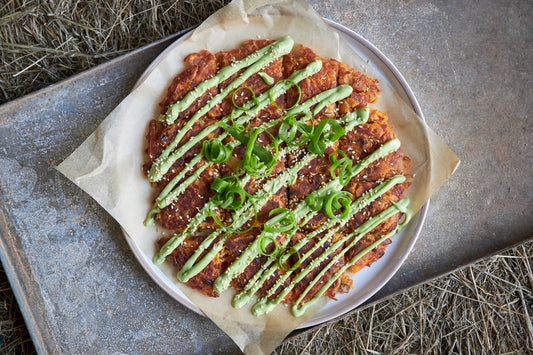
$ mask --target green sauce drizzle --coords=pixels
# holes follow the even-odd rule
[[[189,186],[195,179],[188,179],[180,184],[177,189],[174,189],[187,173],[203,158],[203,154],[199,153],[185,167],[182,171],[171,180],[161,192],[156,200],[156,204],[151,209],[145,221],[145,226],[154,225],[153,216],[163,208],[171,204],[173,200]],[[260,103],[256,109],[246,112],[239,110],[235,110],[231,115],[224,118],[222,122],[226,123],[232,118],[237,118],[244,114],[246,116],[234,121],[238,124],[245,124],[262,109],[270,104],[269,94],[276,98],[283,94],[289,87],[288,83],[284,85],[276,86],[258,97]],[[304,69],[294,72],[289,78],[296,83],[318,72],[322,67],[322,62],[318,60],[307,65]],[[173,155],[177,159],[189,149],[215,130],[218,126],[211,126],[206,128],[196,136],[189,141],[187,147],[178,152]],[[199,168],[201,170],[195,175],[198,176],[213,163],[207,163]],[[274,126],[279,122],[277,120],[267,123],[266,129]],[[240,142],[230,142],[231,148],[235,148]],[[223,132],[218,139],[223,140],[228,134]]]
[[[310,108],[323,100],[330,102],[334,102],[342,99],[350,95],[352,88],[346,85],[331,89],[323,92],[313,97],[289,111],[287,115],[304,110],[309,110]],[[283,172],[278,179],[270,180],[263,188],[265,192],[270,191],[271,196],[283,186],[294,179],[300,169],[317,156],[313,154],[307,154],[305,158],[300,161],[297,165]],[[171,238],[167,243],[176,246],[173,248],[165,248],[166,252],[162,254],[161,251],[154,257],[154,260],[162,260],[174,250],[180,244],[174,241],[185,239],[179,238],[175,239]],[[348,123],[348,127],[354,127],[359,121],[355,118],[357,113],[351,113],[344,118]],[[199,218],[204,217],[198,223],[207,217],[207,204],[194,218],[195,222]],[[276,120],[270,121],[267,125],[274,126],[285,118],[285,116]],[[236,212],[243,212],[248,211],[251,206],[246,204]],[[247,220],[242,221],[238,218],[233,224],[243,223],[235,227],[238,228],[244,224]],[[180,189],[184,191],[183,185],[180,185]],[[179,194],[173,192],[172,195],[176,196]],[[188,234],[194,231],[187,230]],[[193,224],[192,219],[189,225]],[[171,197],[170,193],[167,197]],[[184,234],[185,232],[180,233]]]
[[[202,242],[198,248],[199,252],[195,252],[184,265],[178,274],[178,279],[183,282],[187,282],[188,280],[196,275],[205,268],[222,248],[230,234],[228,233],[223,236],[204,257],[200,262],[196,263],[197,259],[201,254],[212,242],[220,232],[217,230],[210,235]],[[264,184],[260,195],[264,196],[260,201],[256,202],[256,208],[260,210],[272,196],[282,187],[286,185],[296,177],[298,172],[317,155],[308,153],[292,167],[283,171],[276,179],[270,180]],[[252,207],[248,200],[240,209],[235,212],[235,216],[233,222],[233,228],[237,229],[243,226],[249,219],[242,216]],[[350,120],[351,125],[357,124],[358,121],[353,119],[354,113],[348,115],[342,120]],[[328,94],[327,98],[337,97],[334,95]],[[210,253],[215,250],[217,251],[212,254]],[[341,92],[346,91],[341,89]]]
[[[292,308],[292,312],[294,316],[298,317],[304,314],[306,309],[318,300],[337,279],[350,267],[365,255],[387,239],[399,232],[411,219],[413,212],[408,208],[409,198],[404,198],[378,215],[362,224],[357,230],[339,241],[328,248],[334,250],[341,246],[340,241],[345,242],[351,238],[355,237],[353,241],[338,254],[334,256],[330,262],[311,282],[306,289],[300,296]],[[334,274],[310,300],[299,305],[312,288],[320,279],[330,267],[334,265],[348,250],[355,246],[358,241],[365,235],[381,223],[398,212],[404,213],[405,218],[403,222],[396,227],[393,231],[387,234],[368,246]]]
[[[405,181],[404,175],[398,175],[381,184],[377,187],[371,190],[352,203],[352,208],[349,216],[343,219],[339,225],[334,228],[331,228],[336,224],[336,220],[331,220],[318,231],[313,232],[295,244],[294,248],[298,250],[300,249],[317,235],[323,231],[328,229],[328,233],[324,236],[308,251],[304,254],[303,259],[307,259],[345,225],[351,217],[391,189],[392,187]],[[280,303],[283,299],[292,289],[296,283],[302,279],[313,269],[326,259],[330,253],[338,248],[329,247],[322,255],[317,258],[306,268],[300,272],[291,285],[284,287],[283,291],[273,300],[267,299],[282,285],[284,281],[290,277],[291,272],[288,272],[278,279],[275,285],[271,287],[269,293],[258,302],[252,309],[255,315],[261,314],[259,310],[271,309],[276,305]]]
[[[167,146],[161,155],[155,161],[149,173],[149,180],[152,182],[158,182],[176,161],[172,158],[169,159],[171,152],[175,149],[186,133],[194,124],[197,120],[219,103],[235,89],[262,68],[271,62],[290,52],[294,43],[290,37],[284,37],[268,46],[252,54],[239,62],[243,62],[242,67],[249,66],[244,72],[218,94],[212,98],[209,102],[194,114],[191,118],[177,134],[172,143]],[[226,68],[232,68],[232,64],[220,70],[215,77],[219,78],[220,82],[228,78],[232,75]],[[191,95],[194,99],[202,95],[196,92]],[[247,59],[253,63],[248,66]],[[236,61],[235,67],[239,66]]]
[[[271,76],[264,72],[259,72],[258,74],[263,80],[267,85],[273,85],[275,81],[274,80]]]
[[[170,106],[164,118],[168,124],[173,123],[180,113],[186,109],[198,98],[203,95],[206,91],[227,79],[236,73],[240,70],[250,66],[259,62],[255,67],[259,66],[258,70],[278,57],[288,53],[292,49],[294,42],[289,36],[285,36],[277,41],[251,54],[245,58],[223,68],[213,77],[199,84],[196,88],[191,91],[180,101]]]
[[[149,180],[153,182],[159,181],[179,158],[219,127],[233,123],[239,125],[247,124],[263,109],[294,85],[322,69],[322,61],[318,60],[295,72],[289,78],[279,82],[250,102],[234,109],[231,115],[222,118],[218,124],[211,125],[178,147],[185,134],[201,116],[205,114],[253,75],[257,73],[267,85],[273,85],[275,80],[261,69],[278,58],[290,52],[294,43],[290,37],[283,38],[218,71],[216,75],[200,84],[180,101],[170,106],[166,113],[158,118],[170,124],[198,98],[208,90],[240,71],[246,69],[234,81],[197,111],[155,161],[149,173]],[[293,316],[300,316],[325,293],[332,284],[350,267],[367,253],[402,229],[410,220],[412,212],[408,207],[409,201],[406,197],[376,216],[372,217],[351,233],[331,245],[301,270],[286,270],[264,296],[252,308],[253,315],[261,315],[270,311],[284,299],[299,281],[328,259],[337,250],[349,242],[351,243],[335,255],[311,282],[292,307]],[[353,202],[347,201],[349,208],[343,218],[332,218],[297,242],[292,248],[296,253],[312,239],[326,232],[301,258],[305,261],[329,240],[357,213],[398,184],[403,183],[406,178],[402,175],[397,175],[375,187]],[[251,202],[249,198],[234,211],[232,229],[236,231],[251,220],[250,210],[262,208],[280,188],[295,182],[299,171],[318,155],[307,151],[303,158],[274,178],[264,183],[257,195],[263,198]],[[404,213],[405,219],[394,230],[371,244],[335,273],[309,301],[302,302],[313,287],[338,260],[371,230],[398,212]],[[187,179],[183,180],[202,160],[203,154],[199,153],[163,189],[148,213],[144,223],[148,226],[154,224],[154,216],[171,203],[205,171],[214,162],[204,161]],[[203,270],[217,255],[233,232],[218,228],[206,237],[178,273],[177,277],[181,282],[186,282]],[[349,96],[353,89],[348,85],[341,86],[322,92],[302,103],[297,103],[284,111],[284,116],[266,123],[261,127],[268,129],[274,127],[288,117],[305,114],[298,122],[305,124],[310,115],[315,116],[327,106]],[[341,177],[333,174],[333,179],[314,192],[317,198],[325,198],[341,190],[348,181],[374,162],[397,150],[400,146],[399,139],[392,139],[363,159]],[[246,269],[249,264],[261,254],[258,236],[214,282],[214,290],[219,293],[228,288],[232,280]],[[160,264],[190,235],[196,231],[201,222],[207,218],[217,206],[210,200],[190,221],[185,230],[171,237],[153,257],[154,264]],[[274,252],[233,299],[233,306],[237,308],[244,306],[263,285],[278,269],[277,256]],[[297,232],[298,227],[306,224],[317,214],[303,199],[291,213],[297,226],[287,232],[279,246],[283,251]],[[343,130],[349,131],[368,120],[369,108],[362,108],[341,118],[334,123],[344,123]],[[272,241],[281,235],[280,231],[272,229],[267,235]],[[239,181],[243,185],[250,181],[251,175],[245,174]],[[242,143],[236,140],[226,144],[229,150]],[[298,273],[287,287],[284,283],[294,273]],[[216,137],[221,141],[229,135],[227,131]],[[324,140],[326,148],[332,145],[334,141]],[[289,148],[280,148],[278,154],[285,154]],[[276,297],[271,298],[281,286],[282,290]]]

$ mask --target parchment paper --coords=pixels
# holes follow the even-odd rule
[[[175,75],[184,69],[183,59],[187,54],[205,49],[215,52],[235,48],[245,40],[259,38],[276,39],[289,34],[296,42],[314,49],[322,58],[335,58],[380,81],[381,94],[377,103],[372,106],[388,113],[395,132],[402,142],[402,149],[413,160],[410,172],[412,185],[408,192],[411,202],[411,208],[417,211],[437,188],[452,174],[459,162],[454,153],[419,118],[411,108],[386,84],[384,79],[377,73],[345,43],[339,37],[304,0],[290,1],[236,0],[210,17],[194,31],[191,37],[172,50],[131,94],[127,96],[86,141],[58,166],[58,170],[89,194],[113,216],[149,259],[155,254],[155,242],[164,233],[155,227],[148,228],[143,225],[144,218],[157,192],[152,188],[141,171],[141,166],[145,160],[145,138],[148,122],[158,115],[159,108],[158,104],[165,95],[166,89]],[[238,310],[231,307],[232,290],[224,292],[220,298],[210,298],[178,282],[175,268],[165,263],[159,267],[170,280],[210,318],[233,339],[245,353],[270,353],[291,331],[318,311],[326,302],[326,297],[302,317],[296,318],[291,315],[289,307],[279,306],[270,314],[260,317],[252,316],[250,310],[253,302],[246,308]]]

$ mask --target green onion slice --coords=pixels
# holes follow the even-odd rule
[[[234,223],[234,222],[227,226],[222,223],[216,216],[213,209],[208,211],[208,216],[212,217],[217,224],[226,232],[230,233],[239,234],[245,233],[253,229],[257,221],[257,211],[256,207],[254,203],[252,203],[254,217],[253,221],[247,229],[243,230],[237,230],[233,228],[232,227]]]
[[[259,237],[259,250],[261,254],[265,256],[269,256],[276,255],[279,249],[279,247],[278,243],[274,237],[263,233]],[[273,243],[274,244],[274,248],[269,254],[266,248],[269,243]]]
[[[238,124],[234,122],[233,121],[231,128],[232,126],[235,130],[237,132],[241,134],[249,129],[251,122],[248,122],[248,125],[246,127],[242,124]]]
[[[251,134],[248,142],[242,166],[246,172],[255,177],[262,176],[268,176],[272,171],[277,162],[279,154],[279,149],[277,139],[269,132],[260,128],[256,128]],[[254,154],[254,147],[259,145],[255,143],[260,133],[265,132],[272,138],[274,146],[274,155],[271,155],[271,159],[269,163],[264,163],[259,156]]]
[[[271,103],[273,103],[277,108],[281,110],[288,111],[292,109],[298,105],[300,101],[302,94],[301,88],[299,87],[297,83],[290,79],[284,79],[282,80],[277,82],[270,90],[269,96]],[[278,86],[284,85],[284,83],[288,83],[292,86],[290,87],[295,86],[298,92],[298,97],[294,104],[291,107],[287,108],[280,108],[277,104],[273,96],[274,92],[276,91],[275,87]]]
[[[278,264],[283,270],[288,271],[293,271],[297,269],[300,265],[302,261],[302,258],[300,253],[296,248],[292,247],[284,249],[282,252],[279,253],[278,260]],[[296,254],[298,258],[297,262],[293,264],[290,268],[285,267],[284,262],[283,264],[284,259],[286,259],[295,254]]]
[[[247,194],[235,176],[226,176],[222,178],[217,177],[211,185],[211,189],[217,193],[212,197],[212,202],[216,205],[221,207],[225,209],[229,209],[234,210],[242,206],[246,198]]]
[[[283,233],[288,232],[294,230],[297,226],[297,221],[293,211],[286,208],[277,208],[270,211],[269,215],[270,219],[264,224],[264,231],[271,233]]]
[[[345,134],[345,130],[336,120],[332,119],[323,119],[319,124],[314,131],[309,143],[308,150],[312,153],[320,155],[324,153],[326,148],[326,144],[337,140]],[[330,128],[326,131],[326,126]]]
[[[240,110],[245,111],[250,111],[254,109],[259,106],[259,101],[255,95],[254,91],[249,87],[245,86],[244,87],[240,87],[233,92],[232,98],[232,102],[235,107]],[[252,99],[248,102],[254,102],[254,105],[248,108],[237,105],[235,101],[235,97],[237,93],[242,90],[248,90],[252,95]]]
[[[250,139],[250,137],[238,131],[241,127],[234,128],[236,127],[231,126],[224,122],[220,121],[217,124],[225,130],[243,145],[248,146]],[[253,144],[253,152],[263,163],[268,164],[272,163],[272,160],[277,160],[269,152],[264,148],[257,144]]]
[[[203,141],[202,148],[202,152],[206,159],[214,163],[222,163],[228,161],[231,157],[233,149],[227,145],[222,144],[222,142],[218,139],[214,138],[210,140]]]
[[[346,218],[349,214],[350,210],[350,205],[352,201],[353,195],[346,191],[338,191],[331,194],[327,199],[324,204],[324,210],[327,215],[331,218],[338,219],[342,219]],[[342,210],[339,214],[335,214],[338,210]]]
[[[333,179],[338,178],[334,170],[339,169],[339,181],[342,186],[346,186],[349,182],[352,176],[353,170],[353,164],[352,160],[348,157],[344,151],[340,150],[337,150],[329,155],[329,159],[332,165],[330,168],[330,172]],[[343,158],[338,159],[339,154]]]
[[[313,211],[318,211],[322,209],[323,205],[324,202],[322,198],[318,197],[318,195],[315,191],[306,197],[305,201],[309,208]]]
[[[285,118],[280,127],[278,135],[280,139],[288,143],[293,145],[300,146],[306,144],[311,138],[313,134],[314,130],[314,124],[309,125],[302,122],[295,117],[299,115],[304,115],[309,118],[309,120],[313,121],[313,117],[309,113],[303,112],[293,114],[289,115]],[[300,135],[297,139],[297,133],[300,132]]]

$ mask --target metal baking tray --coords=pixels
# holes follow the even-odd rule
[[[234,353],[238,350],[231,340],[210,321],[182,306],[160,289],[144,271],[128,247],[118,224],[90,197],[56,171],[53,166],[67,157],[98,125],[130,91],[141,74],[159,53],[186,31],[183,31],[29,95],[0,106],[0,257],[37,350],[42,354],[115,352],[130,353]],[[497,217],[499,222],[507,226],[497,239],[489,222],[455,223],[449,209],[457,204],[474,207],[463,215],[461,220],[479,221],[479,215],[489,218],[487,214],[474,208],[479,198],[463,192],[464,176],[460,175],[446,183],[433,197],[424,228],[411,255],[387,285],[367,301],[368,305],[527,240],[532,230],[531,210],[519,203],[508,208],[514,218]],[[497,190],[499,180],[485,176],[480,168],[478,175],[467,178],[484,178],[485,184]],[[520,167],[520,157],[509,156],[509,163]],[[309,328],[293,332],[289,338],[313,329]],[[502,202],[505,196],[493,196],[493,203]],[[447,128],[460,132],[461,126]]]

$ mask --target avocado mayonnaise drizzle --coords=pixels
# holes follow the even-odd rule
[[[260,76],[267,85],[273,85],[275,80],[261,69],[273,61],[290,52],[294,43],[290,37],[286,36],[232,64],[219,70],[215,76],[201,83],[181,100],[170,106],[166,113],[158,118],[170,124],[198,98],[242,69],[246,68],[237,78],[196,112],[178,132],[173,140],[155,160],[148,175],[150,182],[160,181],[178,159],[223,124],[232,123],[238,125],[246,124],[274,100],[302,80],[318,72],[322,67],[322,60],[316,60],[303,69],[295,72],[287,79],[281,81],[242,107],[236,107],[231,114],[223,118],[217,123],[205,128],[178,148],[187,131],[204,115],[254,74]],[[252,308],[253,315],[264,314],[283,301],[296,284],[324,262],[330,261],[314,278],[292,307],[293,316],[301,316],[309,306],[316,302],[341,275],[367,253],[402,229],[409,220],[413,211],[407,208],[409,201],[406,197],[376,216],[371,217],[353,232],[330,245],[319,256],[300,269],[286,270],[269,290]],[[179,281],[186,282],[203,270],[217,256],[230,235],[250,221],[250,210],[254,205],[258,212],[280,188],[294,183],[301,169],[318,155],[307,151],[292,167],[286,168],[275,178],[264,183],[259,192],[261,199],[254,203],[248,200],[233,213],[231,231],[226,228],[217,229],[205,238],[177,274]],[[298,251],[319,234],[328,231],[302,257],[303,262],[327,242],[357,213],[398,184],[403,183],[406,178],[402,175],[397,175],[365,193],[351,204],[348,216],[342,219],[332,218],[296,243],[291,249]],[[365,235],[399,211],[405,215],[404,221],[391,232],[371,244],[335,273],[310,300],[303,302],[307,294],[334,264]],[[202,161],[203,155],[200,151],[161,191],[145,220],[145,225],[152,225],[156,214],[169,205],[214,162],[205,161],[182,183],[183,178]],[[274,127],[288,117],[303,114],[315,116],[325,107],[349,96],[353,90],[350,85],[342,85],[320,93],[304,102],[284,111],[285,115],[263,124],[262,128],[266,129]],[[153,258],[154,264],[160,264],[190,235],[196,231],[199,226],[217,207],[210,199],[190,221],[185,230],[171,237]],[[238,308],[249,302],[251,298],[276,271],[283,260],[271,255],[234,298],[233,305]],[[258,236],[214,282],[214,291],[222,292],[260,253]],[[400,145],[399,139],[392,139],[363,159],[352,170],[352,179],[373,162],[397,150]],[[347,132],[368,120],[369,110],[366,106],[339,119]],[[310,209],[304,198],[292,212],[299,226],[303,226],[318,213]],[[315,192],[319,198],[323,198],[343,189],[338,177],[334,178]],[[297,233],[297,228],[287,234],[280,244],[282,248],[287,248],[293,236]],[[250,181],[251,175],[246,174],[239,180],[243,186]],[[232,149],[241,143],[235,140],[227,143]],[[292,274],[296,274],[287,286],[283,284]],[[274,241],[282,233],[269,233]],[[332,257],[331,255],[350,241],[349,247],[345,247]],[[229,136],[226,131],[217,137],[221,140]],[[306,124],[309,117],[299,118],[300,123]],[[281,286],[281,291],[276,297],[271,298]],[[285,153],[288,148],[283,148],[278,152]],[[334,143],[326,140],[326,147]],[[208,248],[207,253],[198,261]],[[210,246],[222,234],[215,244]]]
[[[234,119],[236,124],[240,125],[248,123],[258,112],[270,104],[270,97],[276,99],[288,90],[291,86],[316,73],[322,68],[322,61],[316,60],[307,65],[304,69],[299,70],[293,73],[288,80],[284,81],[279,85],[274,86],[262,94],[257,98],[258,104],[252,108],[253,103],[247,102],[244,106],[245,110],[235,108],[229,116],[224,117],[221,121],[227,123]],[[212,162],[206,162],[195,171],[194,176],[188,178],[175,189],[174,188],[194,166],[201,161],[204,153],[200,152],[185,166],[183,170],[174,177],[165,187],[156,199],[156,202],[148,213],[144,223],[147,227],[154,224],[154,216],[163,208],[167,206],[194,181],[199,177],[202,172],[213,164]],[[198,143],[219,127],[218,125],[211,125],[202,130],[199,134],[193,137],[168,158],[173,160],[172,164],[196,144]],[[284,118],[280,119],[267,122],[267,129],[274,126]],[[228,132],[224,132],[217,138],[221,141],[228,136]],[[233,148],[240,144],[238,141],[233,141],[228,144]],[[310,100],[310,104],[314,102]]]
[[[217,95],[212,98],[201,108],[191,118],[178,132],[174,139],[154,162],[148,175],[149,181],[154,182],[159,181],[175,162],[171,159],[167,159],[172,151],[176,148],[187,132],[194,124],[197,120],[219,103],[235,89],[244,82],[251,76],[273,61],[290,52],[293,46],[294,42],[290,37],[286,36],[271,44],[263,48],[240,61],[234,63],[221,69],[212,79],[217,77],[213,86],[225,80],[242,68],[247,67],[247,69]],[[192,98],[200,97],[209,88],[207,87],[190,94]],[[182,110],[178,102],[176,111]],[[174,118],[170,123],[174,122]],[[169,121],[167,116],[167,122]]]
[[[397,175],[365,193],[351,204],[350,212],[347,217],[339,220],[331,219],[312,232],[307,235],[296,243],[293,248],[298,251],[315,237],[327,230],[327,234],[320,238],[312,248],[302,256],[302,261],[304,261],[326,242],[355,215],[360,211],[378,198],[382,196],[396,185],[404,182],[406,178],[402,175]],[[260,280],[255,282],[253,286],[254,292],[251,288],[236,295],[233,301],[233,305],[238,308],[248,303],[253,295],[262,285],[267,280],[272,276],[277,269],[276,265],[267,269],[263,268],[263,275]],[[291,275],[293,271],[286,271],[276,282],[264,298],[257,303],[265,303],[268,299],[284,282]],[[282,296],[280,295],[276,297],[275,302],[280,303],[291,288]],[[289,242],[291,238],[286,238],[285,245]]]
[[[261,66],[255,71],[258,71],[265,66],[279,57],[290,52],[294,44],[292,37],[286,36],[264,47],[242,59],[231,64],[219,70],[215,76],[202,82],[195,88],[188,93],[179,101],[171,105],[168,109],[165,115],[161,115],[159,120],[164,120],[169,124],[173,123],[180,113],[188,108],[195,100],[201,96],[208,90],[216,86],[229,78],[240,70],[259,62],[256,67]]]
[[[286,115],[274,121],[279,123],[287,116],[311,110],[311,107],[323,102],[332,103],[343,99],[349,96],[353,89],[347,85],[343,85],[320,93],[289,110]],[[201,221],[208,217],[208,212],[213,209],[213,204],[206,204],[196,215],[194,220],[199,222],[193,224],[192,219],[188,226],[192,225],[193,229],[189,228],[185,231],[170,238],[161,249],[154,257],[154,263],[158,264],[162,263],[169,254],[183,242],[188,233],[193,233]],[[309,154],[297,164],[300,168],[293,167],[283,172],[277,180],[271,180],[264,185],[263,189],[265,191],[272,190],[271,195],[275,194],[281,187],[294,179],[301,168],[317,155]],[[357,113],[353,112],[340,119],[346,122],[348,131],[357,124]],[[244,212],[250,210],[251,206],[247,204],[236,211],[237,218],[240,211]],[[248,220],[244,220],[237,228],[243,225]],[[238,220],[233,223],[238,224],[240,220]],[[302,120],[307,120],[305,116]],[[181,274],[184,275],[186,271]],[[269,183],[274,186],[268,185]]]
[[[231,280],[238,274],[242,272],[251,261],[257,256],[259,251],[257,238],[230,266],[215,282],[216,287],[222,290],[226,288]],[[372,163],[397,150],[400,146],[400,141],[395,138],[381,145],[376,151],[375,151],[363,159],[353,168],[352,177],[354,177],[362,171],[366,167]],[[343,189],[338,179],[334,179],[327,183],[323,187],[316,191],[318,197],[325,197],[332,191]],[[299,204],[294,212],[296,216],[311,210],[309,210],[304,200]],[[217,280],[221,278],[221,282]]]
[[[370,190],[351,204],[350,214],[346,218],[342,219],[338,225],[332,228],[337,222],[336,220],[330,220],[319,232],[318,230],[306,236],[297,242],[292,248],[299,250],[303,247],[317,235],[323,231],[328,230],[328,232],[318,240],[312,248],[305,253],[302,257],[304,261],[329,240],[346,224],[351,217],[391,189],[396,185],[404,182],[406,178],[402,175],[397,175],[375,188]],[[317,267],[334,251],[339,247],[328,247],[320,256],[315,259],[294,278],[288,286],[284,287],[280,294],[273,299],[268,298],[273,296],[278,288],[291,276],[292,271],[285,272],[269,290],[267,294],[256,303],[252,309],[255,315],[256,310],[263,310],[267,312],[276,305],[280,303],[286,295],[290,292],[297,282],[301,281],[311,270]],[[247,300],[243,297],[242,302]],[[338,245],[338,242],[333,245]]]
[[[329,264],[325,267],[309,285],[299,297],[291,309],[294,316],[298,317],[304,314],[307,308],[317,301],[327,290],[345,271],[368,253],[385,241],[401,231],[405,227],[412,217],[413,211],[407,207],[410,202],[408,198],[404,198],[375,217],[365,222],[353,233],[342,239],[346,241],[353,237],[355,238],[351,243],[332,259]],[[308,302],[300,303],[330,267],[334,265],[346,251],[355,246],[360,239],[383,221],[391,217],[398,212],[404,213],[404,221],[396,226],[394,230],[380,238],[368,246],[354,257],[334,274],[319,290]]]
[[[178,273],[177,277],[181,282],[186,282],[203,270],[213,259],[223,247],[227,239],[232,233],[225,233],[223,237],[213,246],[201,260],[197,262],[197,260],[222,231],[216,230],[204,239],[195,252],[186,262]],[[263,186],[261,195],[263,198],[256,203],[256,209],[261,209],[266,203],[279,189],[288,184],[296,178],[299,170],[300,170],[313,159],[318,155],[308,152],[305,156],[298,161],[293,167],[286,169],[275,179],[267,181]],[[242,227],[251,218],[242,216],[252,208],[251,204],[248,200],[240,209],[236,210],[232,225],[234,229]],[[351,130],[362,121],[357,120],[357,112],[353,112],[341,118],[341,122],[346,122],[346,129]],[[159,261],[162,258],[156,254]],[[333,142],[328,143],[333,145]]]

